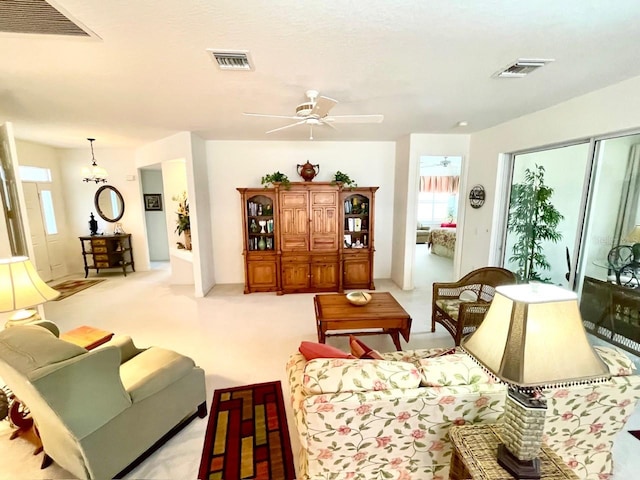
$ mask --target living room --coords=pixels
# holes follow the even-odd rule
[[[179,129],[165,129],[167,133],[125,148],[107,140],[106,128],[97,132],[77,127],[73,146],[64,146],[27,134],[18,117],[4,111],[1,120],[14,123],[19,164],[50,167],[59,182],[68,272],[78,274],[83,270],[78,236],[89,234],[87,223],[94,206],[95,184],[82,182],[80,172],[92,159],[85,136],[106,132],[95,143],[95,159],[109,171],[109,182],[122,193],[126,207],[121,223],[132,236],[136,260],[136,274],[125,277],[100,272],[108,281],[62,302],[45,304],[44,313],[65,330],[88,323],[132,336],[140,345],[160,344],[195,357],[207,372],[207,400],[216,388],[280,378],[284,381],[284,363],[301,341],[315,339],[311,298],[308,294],[279,297],[269,294],[242,295],[237,288],[244,280],[242,250],[242,215],[237,187],[260,187],[260,177],[279,170],[297,182],[296,165],[308,161],[321,167],[316,181],[329,181],[336,170],[347,172],[361,186],[380,186],[376,196],[376,248],[374,268],[377,289],[392,291],[412,314],[417,328],[407,349],[450,345],[451,340],[442,330],[430,335],[427,325],[430,317],[430,290],[412,290],[419,158],[423,155],[463,157],[457,245],[454,260],[454,278],[481,266],[502,264],[502,254],[498,248],[503,231],[499,222],[501,197],[507,193],[503,178],[506,154],[595,137],[637,132],[640,126],[639,78],[635,72],[604,83],[595,91],[577,89],[559,103],[551,104],[541,95],[538,104],[510,119],[477,131],[451,130],[446,133],[417,127],[391,140],[332,140],[330,135],[310,141],[305,128],[298,139],[266,139],[263,131],[270,127],[260,124],[260,137],[221,140],[203,136],[188,121]],[[141,168],[177,160],[184,161],[193,219],[193,286],[172,285],[171,270],[156,268],[149,258],[143,194],[162,192],[166,217],[173,220],[175,204],[170,199],[179,191],[147,192],[140,185]],[[183,456],[183,448],[195,449],[184,456],[197,462],[204,426],[198,421],[184,433],[195,438],[188,446],[173,442],[171,456]],[[488,197],[481,209],[471,209],[467,198],[471,185],[482,184]],[[162,460],[143,471],[148,478],[171,477],[184,471],[163,471]],[[261,352],[262,333],[267,327],[275,334],[270,352],[249,357],[245,351]],[[233,332],[226,327],[226,318],[245,319],[250,326]],[[394,350],[388,339],[375,339],[372,345],[382,351]],[[148,308],[165,294],[172,300],[153,311]],[[11,256],[2,230],[1,257]],[[235,364],[236,347],[247,363]],[[167,221],[167,234],[173,244],[177,239]],[[245,334],[253,337],[250,349],[241,340]],[[109,232],[112,226],[100,220],[100,230]],[[278,107],[286,112],[288,103],[282,101]],[[338,341],[333,344],[346,350],[346,343]],[[218,340],[228,334],[234,341]],[[35,466],[28,474],[39,475]],[[382,125],[391,124],[389,115]],[[54,475],[43,470],[42,477]],[[144,296],[138,304],[134,296]],[[267,312],[257,319],[256,312]],[[630,454],[623,461],[633,461]]]

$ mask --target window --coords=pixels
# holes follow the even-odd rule
[[[458,196],[456,193],[420,192],[419,192],[417,221],[424,222],[441,223],[451,219],[455,220],[457,216]]]
[[[50,182],[52,181],[50,169],[46,168],[30,166],[19,166],[20,181],[44,182]]]
[[[55,215],[52,198],[50,190],[41,190],[40,194],[41,202],[45,225],[46,230],[48,235],[53,235],[58,233]]]

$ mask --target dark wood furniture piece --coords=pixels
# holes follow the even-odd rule
[[[409,315],[389,292],[371,293],[372,298],[370,302],[363,306],[356,306],[351,304],[344,294],[323,294],[314,296],[314,302],[318,339],[319,343],[325,343],[326,337],[333,336],[364,335],[387,334],[391,336],[397,350],[401,350],[399,334],[408,342],[410,337],[410,331],[412,320]]]
[[[115,333],[106,331],[90,326],[81,326],[59,335],[61,339],[80,346],[88,350],[91,350],[109,341]]]
[[[512,476],[497,463],[497,452],[498,446],[501,442],[500,435],[502,427],[498,425],[472,425],[452,426],[448,432],[453,446],[453,450],[449,475],[449,480],[514,480]],[[559,456],[544,444],[540,452],[541,468],[541,480],[563,480],[579,478],[563,461]]]
[[[85,278],[87,278],[89,270],[94,269],[98,273],[100,269],[113,268],[121,268],[126,278],[126,270],[129,265],[135,273],[135,268],[131,240],[131,234],[118,234],[114,235],[79,236],[82,247],[82,252],[84,264]]]
[[[585,328],[590,333],[636,355],[640,355],[640,289],[600,280],[585,275],[583,283],[582,292],[580,299],[580,310]]]
[[[464,336],[474,332],[484,319],[495,293],[495,287],[502,285],[515,284],[517,280],[514,272],[498,267],[483,267],[469,273],[456,282],[433,282],[432,311],[432,325],[431,332],[435,331],[436,323],[440,323],[452,336],[457,347]]]
[[[374,289],[373,276],[374,232],[374,198],[377,187],[344,189],[340,183],[318,182],[294,182],[286,187],[276,183],[273,188],[261,189],[240,188],[243,216],[243,247],[245,278],[245,293],[274,291],[279,294],[302,292],[328,292],[359,288]]]

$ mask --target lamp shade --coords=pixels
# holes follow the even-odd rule
[[[627,235],[624,239],[625,242],[630,243],[640,243],[640,225],[635,225],[634,227]]]
[[[13,258],[0,260],[0,312],[5,312],[22,309],[41,304],[58,297],[61,294],[47,285],[39,276],[33,265],[27,257],[13,257]]]
[[[590,345],[581,318],[575,293],[553,285],[543,284],[522,284],[497,287],[495,296],[485,318],[476,331],[462,343],[463,348],[503,381],[524,389],[586,382],[610,377],[608,369]]]

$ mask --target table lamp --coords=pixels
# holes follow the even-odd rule
[[[583,326],[575,293],[553,285],[531,284],[497,286],[495,296],[485,318],[476,331],[462,342],[462,347],[484,367],[509,385],[503,420],[502,441],[498,451],[498,463],[513,476],[520,479],[540,479],[540,462],[538,458],[541,446],[546,412],[546,402],[541,393],[541,389],[564,387],[577,384],[604,381],[610,378],[609,370],[590,345]]]
[[[624,240],[624,241],[628,243],[632,243],[633,261],[636,263],[640,263],[640,225],[635,225],[633,229],[628,233]]]
[[[9,259],[0,259],[0,312],[16,311],[4,326],[13,326],[19,324],[25,324],[39,319],[38,311],[28,308],[42,304],[59,296],[59,292],[48,286],[39,276],[35,268],[27,257],[13,257]]]

